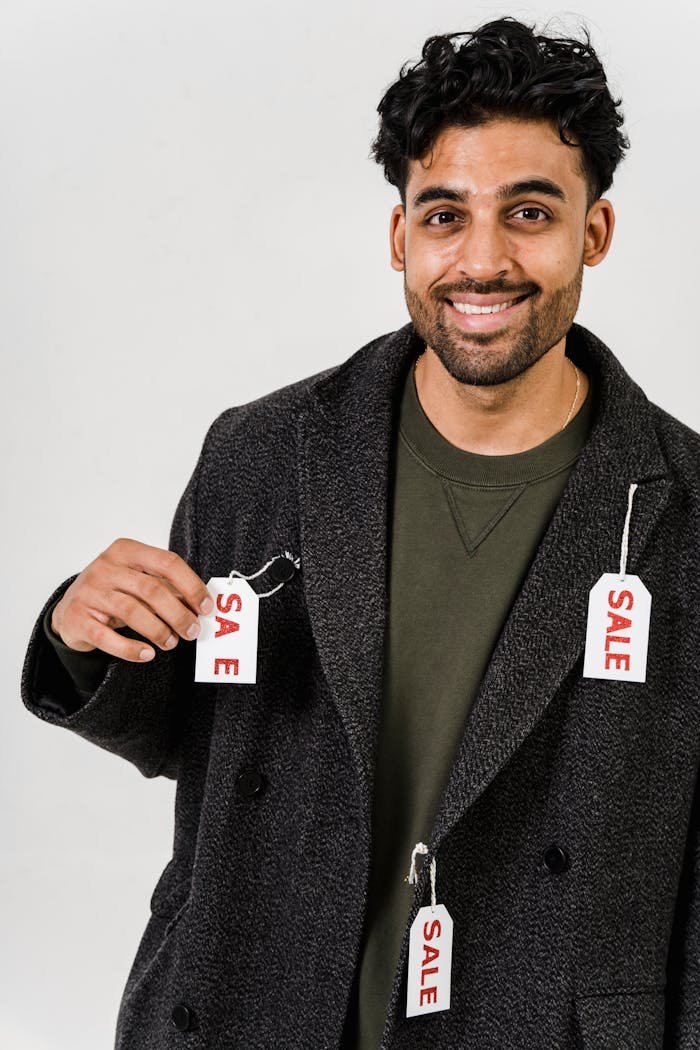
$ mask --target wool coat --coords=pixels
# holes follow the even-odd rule
[[[598,398],[592,428],[498,638],[463,733],[422,861],[388,1008],[381,1050],[472,1048],[476,1050],[696,1050],[700,1045],[700,616],[700,435],[649,400],[606,345],[580,324],[567,333],[566,354],[593,377]],[[371,341],[342,363],[244,405],[228,408],[214,420],[175,514],[169,544],[206,581],[234,570],[249,574],[286,550],[300,559],[293,579],[260,603],[257,683],[244,685],[194,683],[194,643],[183,643],[144,666],[111,657],[103,682],[80,709],[63,717],[51,704],[66,685],[65,673],[41,630],[42,615],[76,577],[63,582],[48,599],[32,631],[22,674],[22,701],[32,713],[126,759],[144,776],[176,778],[173,852],[152,892],[150,915],[124,989],[116,1025],[116,1050],[329,1050],[340,1047],[362,932],[371,849],[371,807],[385,631],[391,447],[403,378],[423,344],[410,324]],[[637,483],[629,526],[627,572],[639,575],[652,596],[646,680],[638,683],[582,676],[589,591],[603,573],[618,571],[629,485]],[[437,897],[454,919],[450,1010],[406,1017],[406,970],[409,926],[419,908],[430,903],[429,860],[437,860]],[[437,595],[416,595],[415,616],[428,618]],[[255,581],[259,592],[274,586],[265,573]]]

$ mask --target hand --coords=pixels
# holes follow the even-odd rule
[[[85,652],[97,649],[129,661],[142,662],[155,657],[155,651],[139,640],[124,637],[112,629],[127,626],[163,650],[173,649],[181,636],[184,640],[193,640],[200,631],[199,615],[211,611],[213,603],[204,583],[178,554],[127,538],[118,538],[84,569],[68,588],[52,612],[51,627],[69,648]],[[208,598],[211,604],[203,610],[200,605]]]

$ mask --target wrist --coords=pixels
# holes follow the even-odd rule
[[[60,600],[53,608],[50,619],[50,626],[53,633],[62,639],[60,628],[62,617],[58,612],[61,603]]]

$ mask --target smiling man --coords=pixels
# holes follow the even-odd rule
[[[460,448],[491,454],[514,453],[528,449],[553,435],[563,405],[577,411],[587,394],[588,381],[565,356],[565,341],[578,307],[584,265],[594,266],[605,257],[612,237],[614,215],[611,202],[599,198],[589,207],[590,190],[579,169],[578,155],[572,147],[563,144],[553,122],[496,116],[476,128],[449,127],[438,133],[428,161],[411,161],[407,188],[408,206],[397,205],[391,216],[392,266],[403,271],[406,300],[416,330],[428,346],[416,374],[422,406],[441,434]]]
[[[122,537],[48,598],[33,630],[22,678],[23,700],[31,712],[122,756],[146,775],[177,778],[174,849],[151,897],[151,913],[121,1000],[115,1050],[245,1047],[256,1050],[406,1050],[466,1046],[487,1050],[590,1047],[684,1050],[700,1045],[700,672],[699,435],[649,400],[605,343],[575,321],[585,267],[600,264],[610,248],[615,215],[604,195],[628,143],[591,41],[549,37],[505,17],[469,33],[433,37],[382,98],[374,155],[401,196],[389,219],[391,265],[403,275],[410,323],[371,341],[343,363],[222,414],[214,421],[173,521],[168,552]],[[261,594],[256,674],[237,684],[237,632],[252,638],[241,571]],[[220,678],[197,676],[192,643],[203,607],[210,639],[226,638]],[[202,605],[206,582],[217,598],[213,614]]]

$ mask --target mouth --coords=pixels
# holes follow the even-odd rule
[[[481,312],[481,308],[465,304],[455,304],[449,299],[445,299],[451,315],[462,329],[469,331],[481,331],[495,329],[501,327],[517,314],[521,306],[527,299],[531,298],[534,293],[528,293],[511,300],[504,300],[508,305],[497,304],[484,308],[488,312]],[[480,312],[470,312],[476,309]]]

